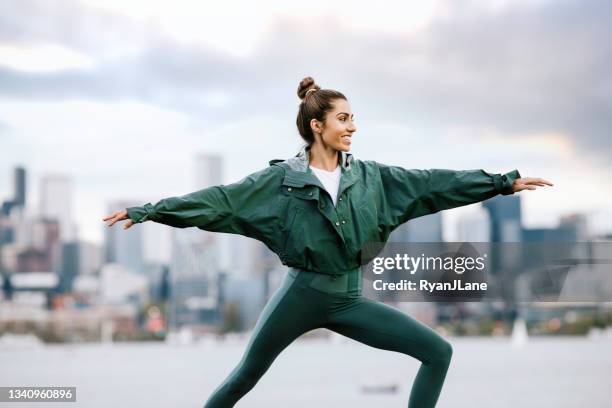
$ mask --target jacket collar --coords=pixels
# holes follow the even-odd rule
[[[304,146],[297,155],[288,159],[287,163],[290,169],[295,171],[302,172],[310,172],[309,164],[310,150]],[[352,154],[344,152],[339,152],[340,158],[340,164],[343,174],[345,170],[350,170],[353,159]]]
[[[286,160],[271,160],[269,165],[280,164],[286,169],[283,185],[298,187],[302,187],[305,185],[315,185],[324,188],[317,177],[313,173],[309,166],[310,151],[304,146],[297,155]],[[357,173],[353,164],[354,159],[352,154],[344,152],[339,152],[340,157],[341,177],[340,181],[339,194],[351,185],[355,183],[358,179]]]

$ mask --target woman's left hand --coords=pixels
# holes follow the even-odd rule
[[[552,186],[554,185],[550,182],[541,178],[524,177],[522,178],[515,179],[512,186],[513,192],[518,192],[524,190],[536,190],[536,186],[543,186],[547,185]]]

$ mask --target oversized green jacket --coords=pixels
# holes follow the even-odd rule
[[[213,186],[182,196],[162,199],[155,204],[127,208],[129,218],[137,223],[149,220],[179,228],[194,227],[209,231],[239,234],[259,240],[279,256],[285,265],[327,274],[343,274],[360,266],[362,246],[369,242],[386,242],[391,232],[400,225],[411,219],[443,210],[479,202],[500,194],[513,194],[512,182],[521,177],[517,169],[505,174],[491,174],[482,170],[457,171],[442,169],[418,170],[386,165],[371,161],[356,160],[350,153],[340,152],[341,176],[336,205],[309,167],[309,152],[303,149],[298,155],[287,160],[272,160],[269,167],[254,173],[233,184]]]

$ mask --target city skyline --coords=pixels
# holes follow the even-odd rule
[[[43,1],[31,0],[0,5],[0,148],[4,159],[0,168],[0,196],[9,194],[12,166],[20,164],[28,167],[34,202],[41,176],[49,172],[71,174],[75,198],[73,212],[83,238],[100,244],[107,202],[120,199],[149,202],[194,191],[193,156],[198,153],[219,154],[225,159],[223,183],[231,183],[267,166],[268,160],[289,158],[302,144],[295,127],[298,81],[310,74],[321,86],[338,89],[347,95],[358,127],[352,144],[355,157],[410,168],[484,169],[495,174],[518,169],[523,176],[542,177],[554,183],[554,187],[520,193],[527,226],[554,226],[562,215],[573,212],[588,213],[602,232],[612,228],[609,116],[610,90],[609,55],[602,52],[612,29],[607,20],[611,4],[599,1],[429,1],[411,5],[399,2],[372,4],[367,8],[313,1],[311,12],[304,14],[288,3],[269,1],[255,8],[246,1],[238,7],[220,6],[211,9],[197,2],[178,2],[169,9],[136,1],[64,1],[52,7]],[[443,217],[450,226],[463,210],[444,211]],[[507,35],[509,25],[522,27]]]
[[[553,228],[559,225],[562,218],[573,214],[585,214],[591,233],[598,236],[612,233],[612,224],[608,218],[612,215],[612,211],[592,212],[585,212],[560,209],[552,210],[553,216],[544,222],[530,221],[529,210],[525,210],[525,195],[521,195],[521,206],[524,212],[522,220],[522,228]],[[26,215],[35,216],[45,216],[45,211],[39,203],[44,201],[38,192],[44,190],[43,186],[46,180],[58,178],[72,180],[72,175],[58,172],[43,173],[38,181],[32,180],[29,170],[26,166],[26,194],[28,201],[25,206]],[[443,237],[447,241],[460,240],[461,235],[460,228],[465,219],[477,215],[481,210],[480,202],[466,206],[441,212]],[[85,223],[86,228],[82,228],[82,217],[75,217],[68,237],[76,237],[80,241],[88,242],[98,245],[102,245],[107,231],[106,223],[102,222],[99,216],[100,223],[97,227],[91,222]],[[154,204],[160,199],[171,196],[167,195],[155,199],[152,195],[149,199],[127,198],[116,196],[117,198],[104,200],[104,215],[120,210],[116,203],[128,202],[132,205],[142,205],[149,201]],[[154,260],[160,250],[164,260],[169,258],[169,249],[168,244],[160,243],[160,239],[149,237],[148,252]],[[158,234],[162,233],[167,241],[173,229],[163,225],[148,225],[154,223],[146,223],[136,227]],[[189,179],[196,181],[199,177],[198,158],[202,157],[203,153],[196,153],[188,161],[191,172]],[[79,197],[73,194],[71,201],[63,204],[68,207],[76,207]],[[0,201],[12,199],[11,190],[0,197]],[[89,223],[89,228],[99,228],[99,234],[87,229]],[[214,155],[223,163],[226,159],[222,156]],[[419,219],[408,222],[417,225]],[[193,187],[185,192],[195,191],[197,187]],[[116,230],[119,234],[126,231]],[[12,175],[14,168],[9,171]],[[230,255],[225,254],[225,259]],[[142,233],[147,236],[146,231]]]

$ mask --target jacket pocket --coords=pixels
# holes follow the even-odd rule
[[[365,201],[360,203],[357,211],[357,215],[359,220],[359,225],[358,232],[361,243],[365,243],[367,241],[377,241],[380,237],[379,235],[380,229],[378,221],[378,210],[374,201]]]
[[[291,252],[289,243],[290,244],[293,238],[293,232],[296,224],[296,220],[300,212],[300,208],[296,206],[288,205],[287,216],[281,228],[283,241],[281,245],[282,251],[282,258],[287,260],[295,258]]]

